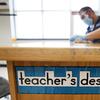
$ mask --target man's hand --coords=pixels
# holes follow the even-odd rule
[[[75,35],[71,37],[70,40],[71,42],[78,43],[84,43],[88,42],[86,38],[86,36],[83,36]]]

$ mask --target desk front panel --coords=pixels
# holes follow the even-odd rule
[[[94,62],[88,62],[84,63],[78,62],[26,62],[22,61],[24,62],[8,62],[8,69],[10,82],[11,92],[13,100],[54,100],[86,100],[99,100],[100,96],[100,63],[98,62],[92,63]]]

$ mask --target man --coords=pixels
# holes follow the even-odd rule
[[[100,16],[97,16],[93,10],[91,9],[93,8],[88,7],[84,7],[80,9],[79,14],[81,18],[88,26],[87,30],[86,35],[85,37],[76,36],[73,38],[72,36],[71,40],[73,40],[73,41],[78,39],[78,37],[80,41],[79,42],[83,40],[87,40],[88,42],[88,40],[94,42],[95,43],[96,42],[100,42]]]

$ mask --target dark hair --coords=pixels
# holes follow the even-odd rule
[[[92,8],[87,6],[88,7],[84,7],[80,9],[79,13],[83,12],[92,11],[94,13],[93,9]]]

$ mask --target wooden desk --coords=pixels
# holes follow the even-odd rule
[[[7,62],[8,73],[10,85],[11,94],[12,100],[99,100],[100,98],[100,94],[19,94],[17,88],[16,76],[16,72],[15,67],[18,66],[39,66],[72,66],[72,67],[76,66],[80,67],[85,66],[98,67],[99,69],[100,65],[100,45],[98,44],[69,44],[68,42],[68,45],[62,43],[59,45],[55,45],[59,43],[56,43],[52,44],[53,42],[52,43],[48,42],[37,45],[34,45],[34,43],[30,42],[29,43],[25,42],[26,43],[22,42],[23,43],[17,42],[19,43],[4,43],[0,44],[0,59],[3,60],[7,60],[8,64]],[[100,89],[100,85],[98,88]],[[39,44],[37,43],[35,43],[35,44]]]

